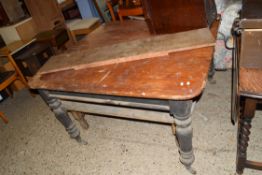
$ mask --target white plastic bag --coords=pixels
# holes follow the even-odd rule
[[[228,5],[221,16],[221,23],[219,28],[219,32],[223,34],[226,38],[226,39],[231,36],[231,31],[234,20],[238,17],[239,17],[239,11],[240,11],[242,7],[242,2],[240,1],[238,1]]]
[[[226,6],[226,2],[229,0],[215,0],[216,5],[217,9],[217,13],[220,14],[223,12]]]
[[[234,21],[239,15],[239,13],[238,13],[242,6],[242,4],[241,0],[233,1],[220,0],[216,0],[217,6],[217,7],[220,11],[221,17],[221,23],[218,31],[219,33],[217,36],[217,41],[215,49],[214,57],[214,61],[215,69],[218,70],[225,70],[232,67],[232,50],[227,49],[225,46],[225,41],[227,41],[231,36],[231,29]]]

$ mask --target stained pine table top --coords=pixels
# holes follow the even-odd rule
[[[182,100],[191,99],[201,94],[205,86],[209,67],[212,57],[214,44],[215,40],[209,30],[206,28],[180,33],[156,36],[151,36],[144,21],[128,21],[123,23],[112,23],[103,25],[85,39],[65,53],[50,59],[34,77],[29,82],[30,87],[34,89],[43,89],[84,93],[122,96],[161,99],[169,99]]]

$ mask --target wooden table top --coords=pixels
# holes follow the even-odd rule
[[[175,34],[159,36],[151,36],[144,21],[118,23],[105,25],[100,28],[66,53],[56,57],[62,59],[68,54],[72,60],[57,69],[56,64],[60,66],[63,65],[53,60],[48,62],[39,73],[34,76],[29,82],[31,88],[36,89],[43,89],[84,93],[137,97],[146,98],[167,99],[182,100],[191,99],[201,94],[205,86],[207,75],[213,52],[214,40],[208,29],[203,29],[193,32],[199,36],[194,36],[192,32],[182,34]],[[82,54],[95,49],[98,55],[111,48],[122,48],[123,44],[128,51],[127,55],[121,55],[121,59],[110,58],[111,63],[98,60],[99,64],[93,61],[91,66],[84,58],[91,58]],[[131,59],[123,60],[130,55],[132,51],[135,53]],[[142,47],[146,49],[137,53],[137,47]],[[136,44],[140,42],[146,43],[135,47],[131,44]],[[112,54],[116,54],[115,49],[111,49]],[[79,61],[77,64],[72,63],[74,60]],[[176,37],[178,38],[177,42],[173,42]],[[199,39],[191,42],[190,38],[193,39]],[[169,47],[165,44],[173,44]],[[134,56],[138,55],[139,59]],[[154,43],[149,43],[150,40]],[[79,57],[82,56],[82,61]]]

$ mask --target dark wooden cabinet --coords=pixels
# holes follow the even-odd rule
[[[208,0],[142,0],[146,20],[151,32],[151,33],[158,34],[171,33],[191,30],[201,28],[208,27],[208,20],[206,14],[206,4],[210,5]],[[213,0],[211,2],[215,2]]]
[[[23,0],[0,0],[0,26],[11,25],[17,23],[22,20],[28,17],[29,16],[26,10],[26,9],[23,8],[24,2],[23,4]]]
[[[53,55],[54,55],[53,51],[50,45],[49,44],[34,42],[24,48],[13,55],[13,57],[17,65],[22,72],[24,76],[29,77],[35,75],[35,74],[46,61]]]
[[[3,26],[8,24],[9,22],[10,24],[10,21],[0,1],[0,26]]]
[[[25,0],[26,5],[30,13],[37,25],[39,31],[43,31],[50,30],[54,28],[57,21],[64,22],[64,18],[62,13],[56,0]]]

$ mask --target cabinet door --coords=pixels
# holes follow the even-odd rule
[[[64,21],[62,13],[58,6],[58,4],[56,0],[25,0],[25,2],[29,11],[30,12],[38,27],[39,31],[41,31],[53,29],[55,21]]]
[[[205,5],[204,0],[147,0],[142,0],[145,13],[146,20],[150,28],[152,33],[160,34],[165,33],[170,33],[190,30],[200,28],[207,27],[207,21],[205,13]]]

